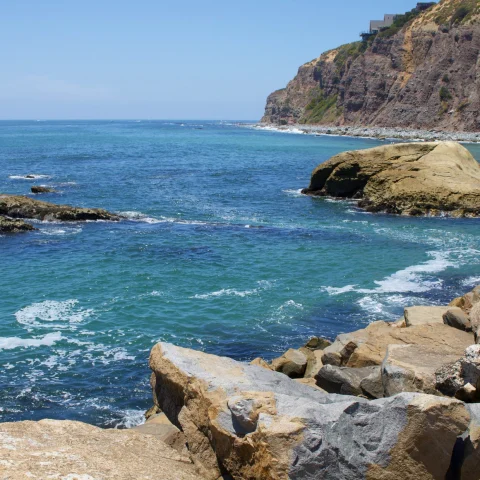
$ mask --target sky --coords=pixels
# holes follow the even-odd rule
[[[402,13],[413,8],[417,0],[339,0],[335,1],[311,0],[76,0],[2,0],[0,20],[0,119],[184,119],[257,120],[262,116],[267,94],[284,86],[296,73],[300,65],[317,57],[324,51],[359,39],[359,32],[367,30],[370,19],[382,19],[384,13]]]

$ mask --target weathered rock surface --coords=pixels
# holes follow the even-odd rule
[[[47,221],[75,221],[98,220],[105,220],[116,221],[120,220],[120,216],[111,213],[103,209],[87,208],[81,208],[64,205],[57,205],[37,200],[22,196],[8,195],[0,195],[0,215],[5,215],[15,218],[29,218]]]
[[[396,214],[417,215],[423,214],[436,215],[446,213],[453,216],[480,216],[480,165],[464,147],[454,142],[441,142],[439,143],[412,143],[388,145],[364,150],[344,152],[336,155],[316,168],[312,174],[310,186],[302,192],[311,195],[350,198],[358,198],[360,207],[372,212],[383,211]]]
[[[380,367],[373,366],[373,367],[352,368],[346,367],[340,367],[329,365],[323,366],[315,377],[318,386],[330,393],[337,393],[347,395],[363,396],[364,392],[361,387],[362,381],[373,374],[377,376],[380,372]],[[381,378],[379,378],[380,384],[381,386]]]
[[[31,188],[31,192],[34,194],[51,193],[55,193],[55,191],[54,189],[50,187],[38,186],[32,186]]]
[[[412,306],[404,309],[404,315],[406,326],[409,327],[414,325],[433,324],[439,324],[444,323],[443,315],[449,310],[449,306]]]
[[[467,347],[472,344],[473,335],[450,327],[442,323],[418,325],[405,328],[398,328],[395,324],[379,321],[370,323],[366,328],[351,333],[339,335],[331,346],[326,348],[322,360],[325,365],[329,363],[327,354],[336,355],[340,358],[342,366],[358,368],[368,366],[381,365],[386,354],[388,345],[394,344],[405,345],[423,345],[442,355],[452,355],[460,358]]]
[[[0,423],[0,478],[11,480],[40,479],[77,480],[130,480],[134,479],[169,480],[173,478],[181,480],[196,480],[201,479],[188,458],[168,446],[153,435],[145,434],[131,430],[102,429],[82,423],[71,421],[42,420],[38,422],[27,421],[8,423]]]
[[[470,423],[470,415],[463,403],[453,399],[408,393],[370,402],[360,398],[323,393],[267,369],[162,343],[153,348],[150,356],[154,400],[173,423],[183,429],[194,464],[205,478],[216,480],[221,473],[230,475],[235,479],[312,479],[323,478],[349,480],[366,478],[383,480],[443,479],[450,467],[451,455],[458,436],[466,431]]]
[[[445,324],[458,329],[466,331],[471,331],[472,329],[470,320],[466,314],[461,308],[457,307],[450,307],[443,315],[443,320]]]
[[[304,123],[330,125],[381,126],[435,130],[479,132],[480,128],[480,65],[478,61],[480,50],[480,10],[478,2],[470,0],[443,0],[399,29],[392,28],[365,43],[355,42],[329,51],[300,67],[297,75],[286,87],[271,94],[268,98],[262,122],[277,124]],[[463,8],[466,13],[460,18],[457,13]]]
[[[308,360],[306,354],[299,350],[290,349],[286,352],[280,357],[272,361],[271,364],[272,369],[278,372],[281,372],[288,376],[292,378],[296,378],[303,377],[306,369]]]
[[[21,220],[17,219],[11,219],[0,215],[0,233],[16,233],[35,230],[33,226]]]
[[[480,343],[480,302],[476,302],[473,306],[470,312],[470,320],[473,333],[474,333],[475,341],[477,344]]]

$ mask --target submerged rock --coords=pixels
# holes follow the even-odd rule
[[[6,218],[6,217],[0,215],[0,233],[16,233],[28,231],[37,230],[33,226],[23,221],[24,220]]]
[[[415,480],[419,478],[431,479],[444,478],[451,465],[451,456],[458,437],[465,433],[470,423],[470,415],[464,404],[458,400],[420,394],[405,393],[389,398],[370,401],[361,398],[325,393],[290,379],[285,375],[263,368],[163,343],[153,347],[150,357],[154,401],[174,424],[181,428],[185,435],[191,457],[203,479],[216,480],[224,473],[236,479],[308,479],[325,478],[336,480],[371,478]]]
[[[122,217],[111,213],[103,209],[87,208],[81,208],[64,205],[58,205],[37,200],[22,196],[8,195],[0,195],[0,215],[5,215],[15,218],[29,218],[47,221],[72,221],[103,220],[118,221]]]
[[[381,212],[411,215],[437,215],[446,214],[459,217],[475,217],[480,215],[480,166],[467,149],[455,142],[442,142],[438,143],[411,143],[388,145],[364,150],[344,152],[336,155],[316,168],[312,174],[310,185],[303,193],[316,196],[327,196],[347,198],[360,198],[359,206],[371,212]]]
[[[38,422],[27,421],[8,423],[0,423],[0,477],[11,480],[24,480],[28,478],[44,479],[85,480],[127,480],[136,479],[169,480],[173,478],[180,480],[198,480],[198,475],[188,457],[171,448],[154,435],[132,430],[103,429],[76,421],[42,420]]]

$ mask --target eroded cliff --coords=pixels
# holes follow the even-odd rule
[[[480,131],[480,3],[476,0],[444,0],[435,6],[409,20],[403,27],[393,26],[364,42],[355,42],[324,53],[318,58],[300,67],[297,75],[285,88],[274,92],[268,97],[263,122],[277,124],[298,123],[311,124],[356,125],[467,131]]]

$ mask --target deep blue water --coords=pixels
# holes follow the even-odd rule
[[[260,131],[221,122],[110,121],[66,122],[0,122],[0,193],[28,194],[31,184],[53,185],[59,193],[41,196],[44,200],[81,206],[101,207],[128,215],[129,221],[76,224],[37,223],[38,232],[0,237],[0,421],[48,418],[76,419],[103,426],[132,425],[151,404],[147,358],[153,343],[162,340],[239,359],[271,358],[291,346],[300,346],[311,334],[329,337],[361,327],[376,319],[394,320],[408,304],[442,304],[480,282],[480,222],[472,219],[412,218],[365,214],[350,203],[300,196],[298,190],[308,185],[311,170],[339,151],[371,147],[383,143],[377,140],[312,136]],[[21,178],[28,173],[42,176],[34,181]],[[479,160],[480,147],[468,146]]]

